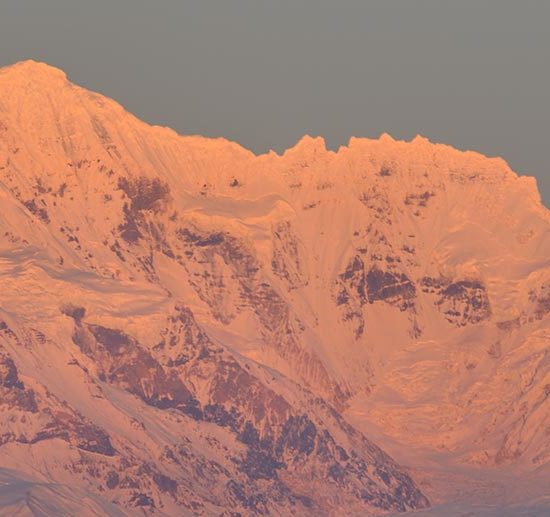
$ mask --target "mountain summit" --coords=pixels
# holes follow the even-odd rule
[[[85,515],[188,515],[372,515],[428,508],[448,514],[458,508],[532,505],[547,487],[549,458],[550,213],[541,203],[534,179],[516,175],[503,160],[461,151],[417,137],[411,142],[354,138],[336,152],[327,150],[323,139],[306,136],[283,154],[255,154],[228,140],[178,136],[172,129],[147,126],[112,100],[69,83],[62,71],[31,60],[0,70],[0,278],[0,475],[13,497],[0,490],[0,507],[13,514],[28,505],[27,492],[60,515],[74,513],[76,492],[86,501]]]
[[[20,79],[24,77],[27,82],[34,81],[45,81],[54,78],[67,80],[67,77],[64,71],[46,63],[29,59],[0,69],[0,73],[3,78],[8,78],[13,81],[16,77]]]

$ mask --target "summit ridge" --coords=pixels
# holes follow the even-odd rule
[[[549,477],[550,212],[542,205],[534,180],[516,175],[503,160],[461,151],[417,137],[411,141],[353,138],[336,152],[328,151],[323,137],[305,136],[286,152],[256,155],[230,140],[180,135],[169,129],[149,126],[106,97],[70,84],[61,71],[29,60],[0,70],[0,420],[0,476],[16,497],[8,500],[0,492],[0,513],[25,506],[25,489],[51,508],[75,507],[74,493],[86,498],[90,516],[119,509],[121,514],[176,515],[323,515],[379,515],[433,507],[434,516],[479,508],[540,510]]]

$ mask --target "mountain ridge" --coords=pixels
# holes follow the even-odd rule
[[[276,156],[280,158],[300,150],[308,152],[319,151],[329,155],[338,155],[339,151],[345,152],[355,148],[377,145],[381,146],[385,144],[391,147],[407,144],[413,145],[416,152],[423,148],[446,150],[455,155],[462,155],[488,162],[506,171],[516,174],[501,156],[489,157],[475,150],[460,150],[448,144],[432,142],[424,136],[417,134],[408,141],[404,140],[397,140],[387,133],[382,133],[378,139],[364,137],[350,136],[348,144],[339,146],[336,151],[328,150],[323,136],[312,136],[307,133],[300,137],[295,144],[279,153],[272,150],[257,154],[235,141],[228,140],[222,137],[206,137],[199,135],[184,135],[180,134],[172,128],[166,126],[152,125],[136,117],[126,110],[122,104],[101,94],[94,93],[145,125],[166,132],[183,139],[197,139],[213,143],[219,142],[249,153],[256,158]],[[37,82],[46,87],[51,86],[49,79],[59,80],[72,87],[76,87],[83,91],[89,91],[71,82],[65,72],[61,69],[43,62],[30,59],[0,68],[0,74],[7,78],[11,75],[17,74],[27,83]],[[521,176],[529,179],[525,181],[536,181],[536,178],[529,176]]]
[[[501,160],[461,151],[417,137],[411,143],[395,141],[388,134],[377,140],[353,138],[336,152],[327,150],[323,138],[306,136],[286,152],[257,155],[230,141],[178,136],[174,131],[147,125],[107,98],[75,86],[21,89],[13,86],[0,71],[0,192],[4,206],[0,226],[0,389],[4,390],[1,409],[8,416],[0,433],[0,453],[6,467],[21,471],[22,478],[36,471],[42,479],[98,493],[130,512],[212,514],[224,510],[252,514],[337,514],[342,506],[357,514],[404,511],[454,499],[465,485],[445,486],[436,480],[442,471],[483,470],[490,479],[502,472],[544,473],[550,457],[548,410],[550,315],[550,212],[541,204],[534,180],[518,176]],[[11,69],[32,83],[37,72],[70,85],[60,73],[28,61]],[[371,433],[397,462],[367,439]],[[484,503],[496,501],[484,487],[479,490]]]

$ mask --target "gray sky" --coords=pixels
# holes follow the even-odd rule
[[[383,131],[408,140],[418,132],[432,140],[505,157],[516,171],[537,176],[546,201],[550,206],[550,0],[92,0],[0,0],[0,66],[31,57],[65,69],[71,80],[116,99],[135,114],[149,122],[173,127],[179,132],[228,137],[257,152],[290,147],[302,134],[324,135],[330,148],[347,142],[350,135],[376,137]]]

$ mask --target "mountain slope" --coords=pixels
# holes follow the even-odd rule
[[[41,481],[77,485],[127,509],[143,508],[150,512],[219,514],[223,511],[281,514],[400,511],[425,507],[429,502],[401,467],[360,433],[371,434],[411,466],[412,457],[443,457],[454,465],[490,469],[544,469],[549,459],[550,214],[542,205],[533,178],[519,177],[502,161],[432,143],[420,137],[407,144],[385,135],[379,140],[353,139],[336,153],[326,150],[323,139],[306,137],[280,156],[274,153],[256,156],[231,141],[179,136],[169,129],[147,126],[109,99],[71,84],[62,72],[40,63],[25,62],[0,70],[0,193],[3,208],[0,220],[0,337],[3,426],[0,452],[4,466],[38,476]]]

